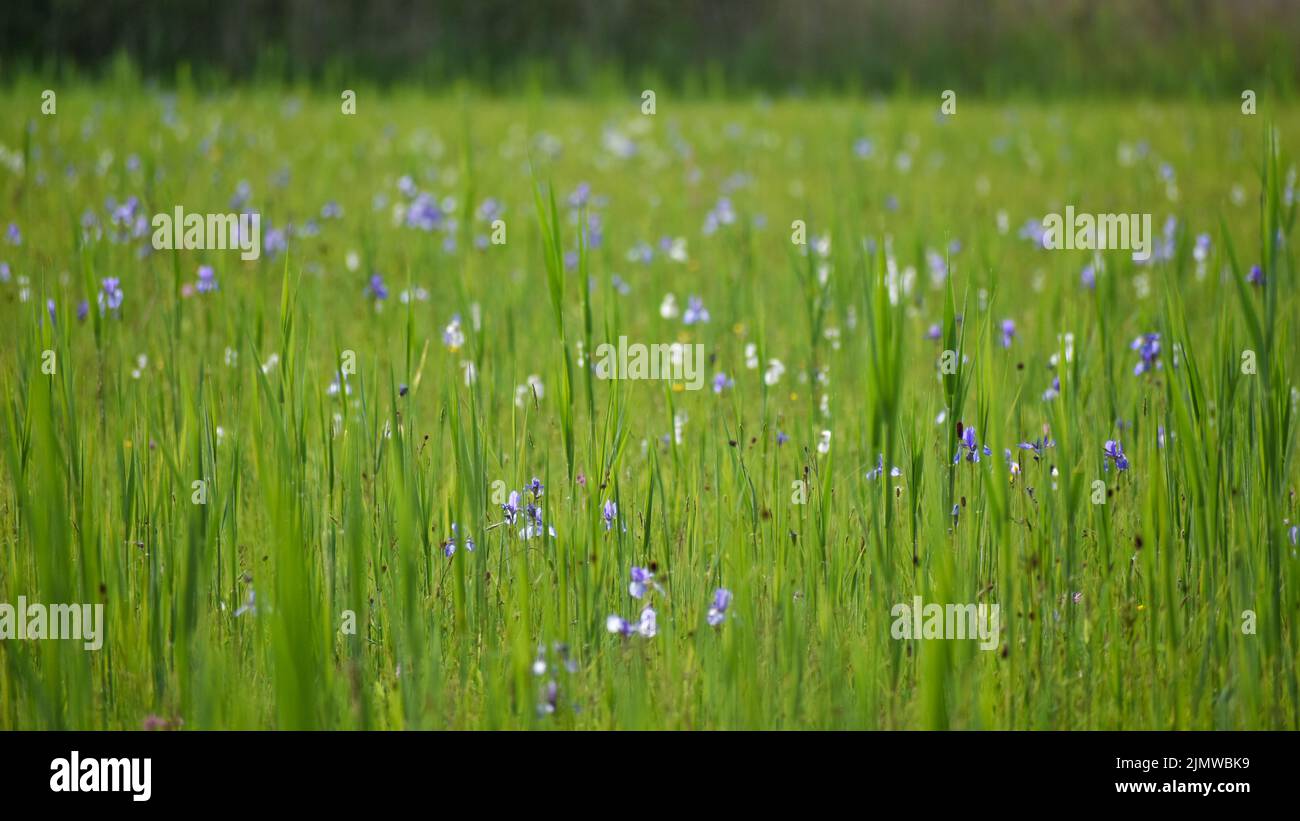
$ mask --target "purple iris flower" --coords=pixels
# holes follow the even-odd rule
[[[1090,290],[1095,289],[1096,281],[1096,272],[1094,266],[1090,264],[1082,268],[1081,277],[1082,285]]]
[[[1019,448],[1023,450],[1029,450],[1033,452],[1036,461],[1043,457],[1046,449],[1055,447],[1055,442],[1045,437],[1039,439],[1027,442],[1023,442],[1019,444]]]
[[[544,492],[544,485],[537,477],[533,477],[526,487],[525,489],[531,494],[534,499],[540,499]]]
[[[646,638],[651,638],[655,636],[657,632],[657,625],[656,612],[649,605],[641,611],[638,624],[636,626],[636,632]]]
[[[21,233],[17,223],[9,223],[6,234],[6,240],[13,245],[20,245],[22,241]]]
[[[1112,460],[1119,471],[1123,471],[1127,470],[1129,463],[1127,458],[1123,451],[1121,443],[1117,440],[1107,440],[1104,445],[1104,470],[1108,471]]]
[[[635,630],[634,626],[625,619],[617,615],[610,615],[607,619],[606,625],[608,632],[630,637]]]
[[[83,321],[88,317],[89,311],[89,304],[87,300],[83,300],[78,304],[77,313],[77,317],[78,321]]]
[[[638,621],[634,623],[614,614],[607,618],[606,626],[609,632],[626,636],[637,633],[647,638],[654,637],[657,632],[657,623],[655,610],[647,606],[641,613]]]
[[[568,197],[568,206],[573,209],[578,209],[588,204],[590,199],[591,189],[590,184],[582,181]]]
[[[1193,253],[1194,259],[1198,262],[1204,262],[1208,257],[1211,247],[1211,238],[1209,234],[1201,233],[1196,237]]]
[[[1265,285],[1265,279],[1261,267],[1258,265],[1254,265],[1248,273],[1246,280],[1249,284],[1260,286]]]
[[[336,201],[329,201],[322,207],[321,214],[321,219],[336,219],[342,217],[342,208]]]
[[[948,268],[947,261],[944,256],[933,250],[927,250],[926,255],[926,260],[930,275],[934,281],[940,282],[948,275]]]
[[[526,517],[526,525],[520,532],[520,537],[527,540],[548,534],[553,537],[557,535],[554,527],[546,527],[543,522],[543,511],[541,507],[530,503],[525,507]]]
[[[1010,319],[1004,319],[1001,324],[1002,342],[1003,348],[1009,348],[1016,333],[1015,323]]]
[[[631,582],[629,586],[629,593],[635,598],[640,599],[644,597],[647,591],[647,586],[653,583],[653,575],[648,569],[634,566],[631,569]]]
[[[433,197],[426,193],[422,193],[411,202],[407,210],[406,217],[406,226],[429,232],[433,230],[443,221],[443,215]]]
[[[606,532],[611,530],[614,522],[617,517],[617,504],[612,500],[607,500],[603,506],[603,518]]]
[[[1149,333],[1137,337],[1131,345],[1131,349],[1139,352],[1141,360],[1135,367],[1134,374],[1139,375],[1162,367],[1159,357],[1160,353],[1160,333]]]
[[[720,624],[724,621],[726,612],[731,600],[732,596],[731,592],[724,588],[719,588],[715,590],[713,601],[707,615],[707,621],[710,626],[716,626]]]
[[[736,217],[730,198],[722,197],[718,201],[714,209],[707,213],[705,223],[702,230],[703,234],[710,235],[716,232],[719,226],[735,223]]]
[[[108,277],[101,280],[101,291],[99,295],[99,302],[101,309],[118,310],[123,302],[124,294],[121,288],[119,279],[115,277]]]
[[[1041,248],[1046,248],[1047,232],[1041,220],[1030,218],[1022,227],[1018,232],[1018,236],[1023,239],[1031,240]]]
[[[978,442],[976,432],[973,427],[965,427],[959,442],[958,452],[953,460],[955,465],[961,460],[963,448],[966,452],[966,460],[975,463],[980,462],[981,452],[985,455],[991,455],[991,449],[986,445],[981,448]]]
[[[366,290],[367,293],[377,300],[383,300],[387,299],[389,293],[381,274],[375,272],[372,276]]]
[[[503,211],[501,204],[496,198],[489,197],[480,204],[477,210],[477,215],[480,220],[490,222],[498,218]]]
[[[541,709],[544,714],[554,714],[558,708],[558,683],[552,678],[546,685],[544,698],[544,702]]]
[[[729,378],[724,372],[720,372],[713,378],[713,391],[720,394],[724,390],[735,386],[734,380]]]
[[[264,236],[263,247],[267,254],[272,256],[286,250],[288,246],[288,236],[285,229],[275,228],[266,231]]]
[[[230,201],[230,206],[232,210],[239,211],[247,204],[251,196],[251,187],[247,180],[243,180],[238,183],[235,194]]]
[[[883,454],[878,454],[876,467],[866,472],[866,478],[874,481],[884,475],[884,467]],[[892,477],[897,477],[902,475],[901,469],[894,465],[890,470],[889,475]]]
[[[611,615],[607,620],[607,629],[612,633],[616,633],[626,636],[637,634],[647,637],[653,637],[656,632],[656,619],[654,610],[648,607],[643,610],[639,620],[635,622],[630,622],[616,615]]]
[[[112,209],[111,220],[115,226],[128,230],[132,229],[136,221],[137,212],[139,207],[139,201],[137,197],[131,196],[124,202],[118,206]]]
[[[587,215],[587,223],[583,231],[583,236],[586,242],[587,247],[591,249],[599,249],[603,243],[603,224],[602,219],[599,213],[589,212]]]
[[[507,525],[514,525],[517,519],[519,510],[519,493],[516,491],[512,491],[507,502],[501,506],[504,516],[504,520]]]
[[[940,323],[933,323],[928,327],[926,334],[926,340],[939,340],[942,336],[942,329]]]
[[[1043,401],[1052,401],[1059,397],[1060,393],[1060,381],[1059,377],[1054,377],[1052,382],[1048,389],[1043,394]]]
[[[198,269],[198,281],[196,284],[196,290],[201,293],[207,293],[218,290],[218,284],[215,278],[215,273],[213,267],[206,265],[201,265]]]
[[[450,557],[454,555],[457,549],[457,544],[456,540],[458,533],[458,528],[456,523],[452,523],[451,527],[452,533],[443,546],[444,557]],[[465,537],[465,549],[472,553],[476,547],[472,537]]]
[[[789,436],[782,431],[778,431],[777,433],[776,440],[779,447],[789,441]]]

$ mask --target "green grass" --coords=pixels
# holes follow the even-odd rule
[[[1054,105],[965,102],[946,120],[934,100],[659,101],[655,117],[641,116],[639,92],[604,100],[359,94],[357,116],[342,116],[336,96],[265,89],[163,96],[128,83],[60,89],[56,116],[40,115],[40,87],[24,82],[1,92],[0,227],[18,223],[23,244],[0,246],[12,278],[0,286],[0,454],[0,602],[103,602],[108,636],[97,653],[69,641],[0,641],[0,728],[138,729],[148,716],[209,728],[1299,728],[1300,563],[1287,529],[1295,522],[1296,288],[1292,165],[1300,110],[1113,100]],[[334,200],[344,215],[252,263],[231,252],[136,252],[143,241],[111,242],[105,198],[140,197],[142,212],[224,212],[242,179],[267,229],[302,224]],[[1174,258],[1137,269],[1123,252],[1105,252],[1095,290],[1079,282],[1090,252],[1042,250],[1016,235],[1023,224],[1070,204],[1089,212],[1145,212],[1178,218]],[[633,342],[700,342],[713,360],[698,393],[654,381],[598,381],[589,368],[595,346],[625,334]],[[919,594],[928,602],[998,602],[1001,650],[983,653],[972,641],[894,641],[890,608]],[[543,481],[545,520],[558,536],[525,541],[501,522],[500,493]],[[427,233],[393,221],[403,173],[452,209],[456,230]],[[630,567],[655,565],[657,636],[611,636],[605,617],[640,612],[628,589]],[[588,181],[604,236],[583,243],[567,196]],[[665,293],[702,296],[711,321],[689,326],[659,314]],[[1131,340],[1160,332],[1163,369],[1136,377]],[[489,196],[503,203],[507,243],[475,248],[491,229],[475,210]],[[706,236],[700,226],[735,176],[735,221]],[[954,467],[960,419],[993,454]],[[101,278],[119,276],[125,299],[118,315],[95,308]],[[832,242],[825,258],[790,243],[794,219]],[[735,594],[725,622],[710,628],[704,617],[717,586]],[[533,675],[539,645],[567,644],[572,672],[549,650],[547,675]],[[1102,469],[1105,440],[1122,439],[1129,470]],[[660,236],[686,237],[688,261],[675,263],[657,250]],[[186,293],[203,262],[216,267],[217,293]],[[346,350],[358,365],[341,396],[328,392]],[[1044,435],[1056,441],[1040,463],[1016,445]],[[375,270],[390,290],[380,312],[364,290]],[[452,522],[477,545],[443,556]],[[442,338],[457,313],[465,343],[453,352]],[[610,153],[614,131],[636,142],[631,159]],[[657,248],[649,265],[626,258],[638,241]],[[927,251],[947,259],[948,277],[932,281]],[[942,350],[956,351],[962,367],[939,379]],[[879,455],[902,476],[867,479]],[[97,213],[103,237],[82,234],[86,209]],[[736,382],[720,395],[707,387],[720,370]],[[1195,236],[1213,240],[1199,277]],[[538,712],[554,676],[559,709]],[[771,358],[786,368],[774,386],[762,379]],[[1000,345],[1002,319],[1017,323],[1011,348]],[[604,501],[617,501],[617,526],[605,531]],[[1267,272],[1263,288],[1244,283],[1253,264]],[[208,481],[206,505],[190,502],[197,479]],[[356,612],[357,634],[341,632],[345,609]],[[1241,373],[1243,350],[1255,352],[1256,374]],[[42,373],[44,350],[56,352],[57,373]],[[855,156],[857,138],[873,140],[871,157]],[[235,617],[252,588],[258,610]],[[1023,469],[1012,479],[1002,449]],[[1042,399],[1056,375],[1060,398]]]

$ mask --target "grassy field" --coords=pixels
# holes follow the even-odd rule
[[[1293,242],[1299,109],[1111,99],[1057,104],[964,100],[944,116],[938,99],[679,100],[663,94],[646,116],[638,92],[605,101],[359,92],[355,115],[342,114],[339,95],[288,90],[162,93],[127,83],[57,89],[57,113],[41,114],[41,86],[25,82],[0,91],[0,320],[6,336],[0,354],[0,601],[103,603],[106,628],[101,650],[72,641],[0,641],[0,728],[854,728],[1300,728],[1296,466],[1297,297]],[[1152,213],[1157,259],[1136,265],[1127,251],[1044,250],[1029,228],[1069,205],[1095,213]],[[153,250],[150,219],[179,205],[189,212],[260,212],[262,258],[243,262],[236,251]],[[703,344],[705,385],[595,378],[592,352],[624,335],[630,342]],[[999,642],[893,638],[895,604],[997,603]],[[806,223],[807,244],[792,243],[794,220]]]

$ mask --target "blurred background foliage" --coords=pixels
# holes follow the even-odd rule
[[[126,72],[162,82],[217,87],[229,81],[436,86],[468,80],[483,89],[510,91],[536,86],[586,93],[643,85],[703,93],[892,92],[949,87],[990,95],[1116,94],[1235,96],[1245,87],[1290,96],[1296,88],[1300,6],[1295,0],[652,0],[172,0],[8,0],[0,5],[0,76],[34,73],[65,78]]]

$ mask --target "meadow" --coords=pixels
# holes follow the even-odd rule
[[[1263,99],[1252,116],[1236,101],[965,99],[943,115],[939,93],[889,98],[659,96],[645,115],[639,90],[583,97],[357,90],[355,114],[343,114],[338,93],[291,87],[161,90],[121,80],[57,88],[57,113],[41,114],[42,84],[26,78],[0,90],[0,397],[0,602],[103,603],[106,635],[97,651],[73,641],[0,640],[0,727],[7,729],[453,728],[458,729],[1300,729],[1296,467],[1297,300],[1293,244],[1299,109]],[[1071,205],[1088,212],[1153,214],[1154,258],[1139,265],[1127,251],[1045,250],[1040,220]],[[702,390],[671,380],[598,379],[591,352],[618,341],[705,346]],[[152,216],[258,211],[262,254],[152,248]],[[921,602],[998,605],[1001,635],[991,650],[976,641],[894,637],[894,607]]]

